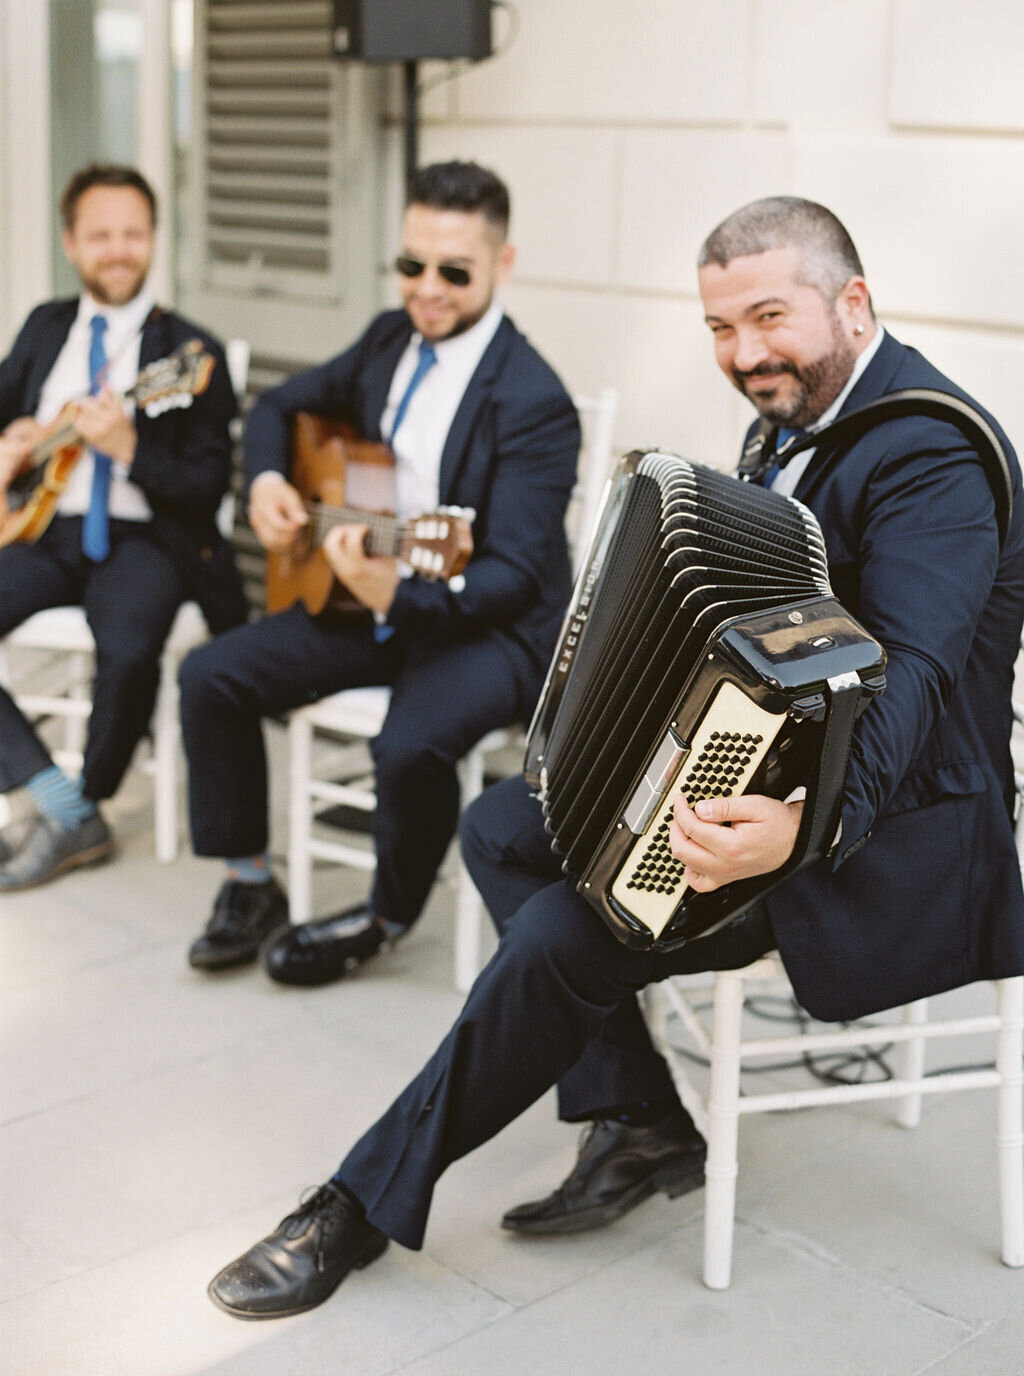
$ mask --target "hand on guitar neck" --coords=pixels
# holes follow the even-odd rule
[[[326,534],[323,544],[323,552],[334,574],[356,598],[360,603],[372,611],[385,614],[389,611],[400,581],[397,558],[390,556],[366,554],[366,544],[369,528],[365,525],[336,525]]]

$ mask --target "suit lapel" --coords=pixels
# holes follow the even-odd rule
[[[517,332],[509,319],[505,316],[475,370],[453,420],[442,454],[439,477],[440,502],[445,503],[453,502],[455,489],[477,421],[479,413],[489,396],[495,380],[504,366]]]

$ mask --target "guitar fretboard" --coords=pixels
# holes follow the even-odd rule
[[[364,524],[368,527],[368,554],[375,556],[393,556],[399,553],[403,537],[408,531],[408,525],[389,515],[378,513],[370,513],[351,508],[322,503],[307,503],[307,509],[310,513],[315,544],[321,544],[329,531],[337,525]]]

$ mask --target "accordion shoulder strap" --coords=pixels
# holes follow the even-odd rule
[[[949,393],[927,388],[914,388],[895,391],[840,417],[829,426],[791,442],[774,460],[784,467],[797,453],[810,448],[817,450],[812,464],[815,471],[819,470],[819,459],[825,462],[874,427],[889,420],[909,415],[928,415],[955,425],[975,449],[988,479],[994,497],[1000,548],[1005,542],[1013,509],[1013,490],[1010,462],[1003,444],[985,416],[971,404]]]

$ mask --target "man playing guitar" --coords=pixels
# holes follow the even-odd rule
[[[217,532],[214,516],[229,479],[231,448],[228,428],[236,407],[222,350],[214,340],[180,317],[157,307],[146,283],[152,257],[156,212],[155,194],[140,173],[128,167],[91,165],[73,176],[61,200],[64,251],[82,282],[80,297],[43,303],[29,315],[0,371],[0,638],[42,608],[82,604],[97,645],[97,667],[81,779],[66,778],[9,694],[0,688],[0,793],[25,787],[36,807],[24,834],[0,836],[0,892],[25,888],[112,854],[112,838],[96,804],[115,792],[153,710],[161,649],[181,601],[195,596],[215,631],[241,621],[245,603],[228,548]],[[202,359],[199,373],[179,391],[141,387],[174,360]],[[40,474],[36,493],[15,520],[15,487]],[[122,398],[130,393],[140,404],[135,412]]]
[[[409,929],[421,912],[458,820],[457,762],[488,731],[528,716],[540,688],[568,595],[570,572],[563,522],[575,472],[580,426],[571,399],[553,372],[503,313],[494,293],[511,272],[515,252],[507,240],[508,192],[496,175],[473,164],[449,163],[420,169],[410,191],[396,271],[405,309],[380,314],[351,349],[265,393],[249,418],[244,446],[252,525],[267,551],[287,561],[302,555],[309,542],[310,506],[289,461],[297,420],[306,413],[350,425],[377,448],[386,439],[394,453],[395,512],[401,520],[448,507],[473,508],[473,552],[463,574],[446,582],[415,562],[367,549],[367,523],[337,523],[321,545],[333,572],[363,610],[342,621],[329,609],[312,613],[302,601],[219,638],[188,657],[181,672],[183,732],[189,761],[192,832],[196,853],[225,858],[229,867],[211,917],[189,953],[192,966],[214,971],[253,960],[267,935],[288,922],[287,902],[267,863],[267,786],[261,720],[348,687],[387,683],[392,689],[391,709],[373,748],[376,777],[376,875],[368,901],[357,908],[285,930],[264,949],[267,972],[282,982],[314,985],[342,976]]]

